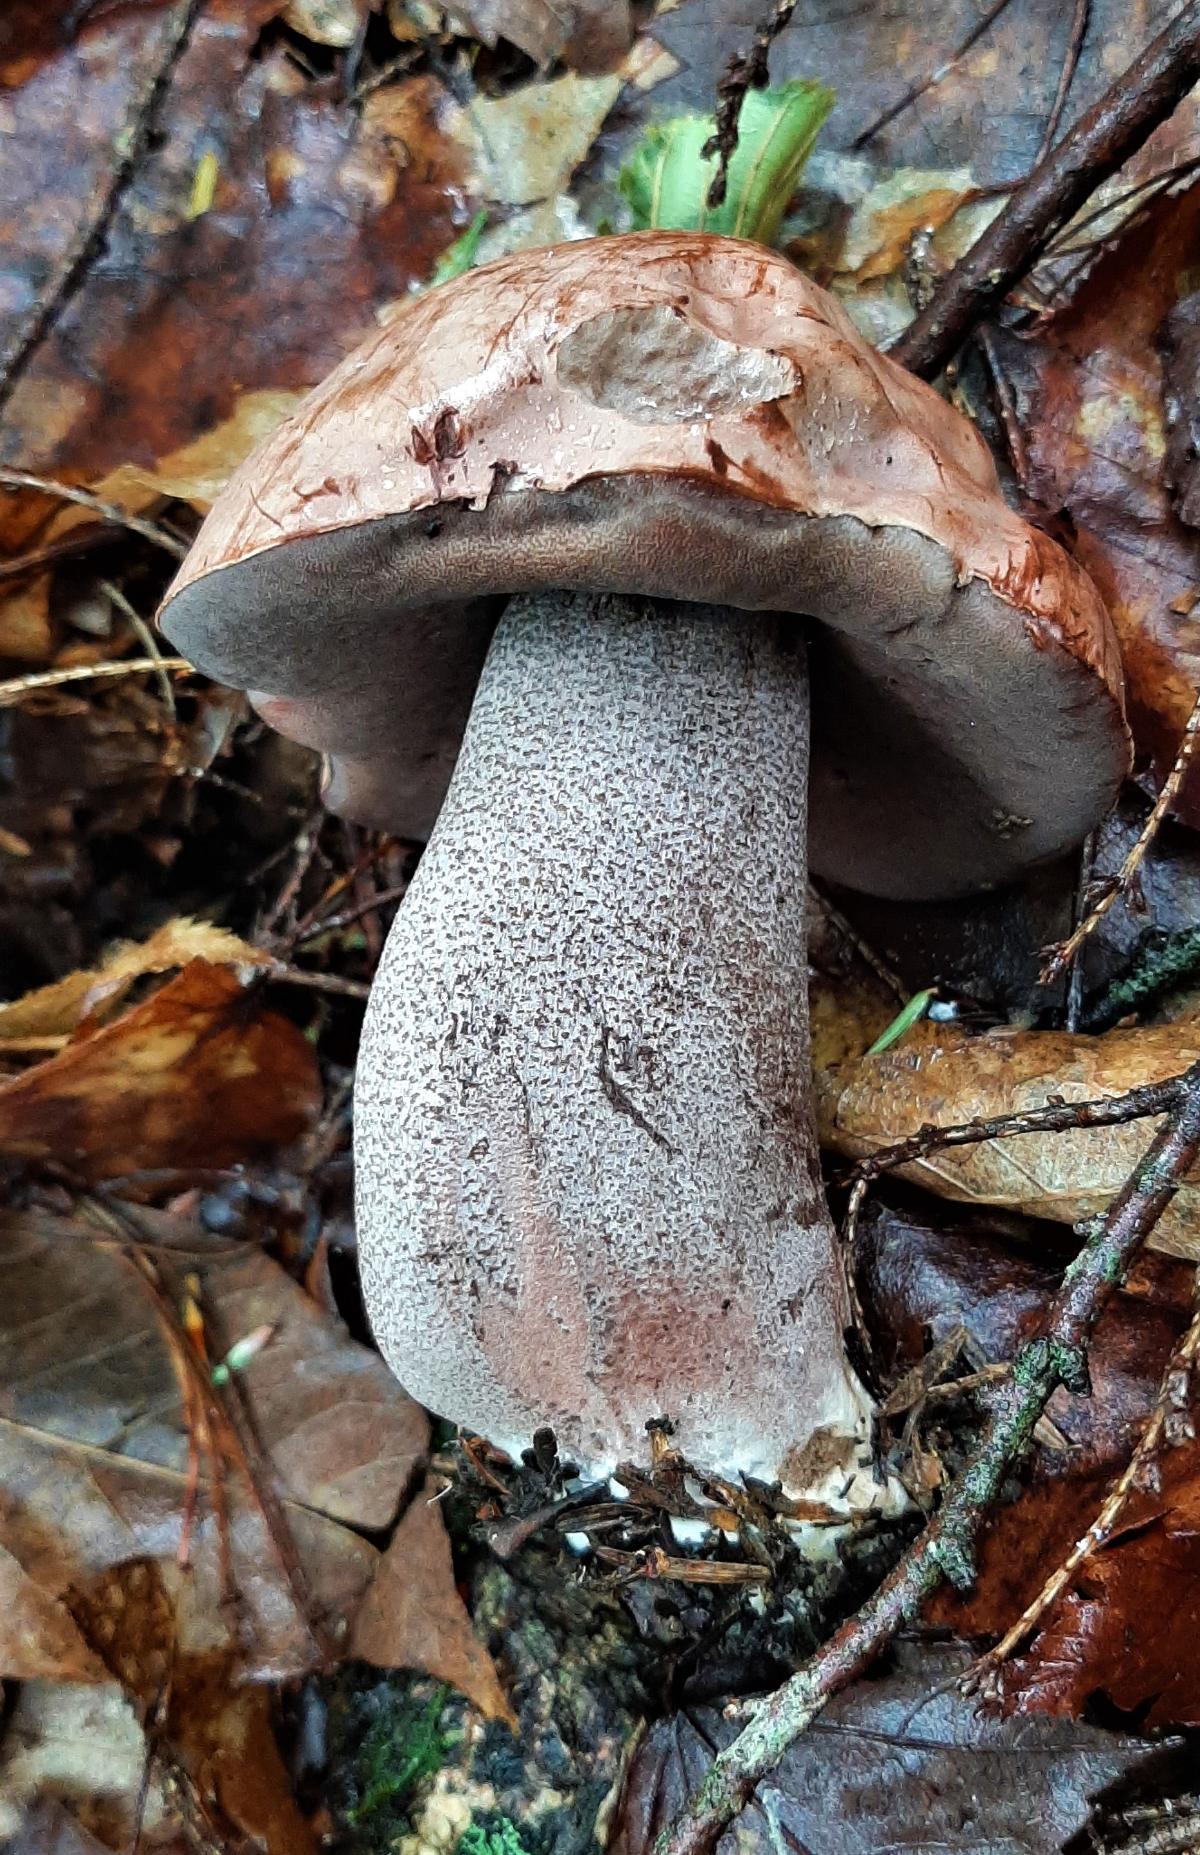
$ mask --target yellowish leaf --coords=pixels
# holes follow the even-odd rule
[[[71,1036],[86,1017],[95,1028],[108,1017],[136,979],[177,969],[198,958],[223,966],[260,966],[269,964],[268,956],[226,929],[188,917],[177,917],[160,926],[144,943],[118,942],[96,968],[82,969],[0,1006],[0,1055],[5,1042]]]

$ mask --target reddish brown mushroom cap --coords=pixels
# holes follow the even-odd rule
[[[777,255],[739,240],[661,232],[588,241],[501,259],[417,300],[351,357],[246,462],[219,499],[166,601],[164,629],[204,670],[274,697],[263,710],[285,730],[349,761],[347,800],[403,832],[429,829],[449,776],[500,595],[539,589],[603,590],[810,615],[813,627],[812,865],[827,876],[890,895],[933,896],[997,882],[1079,840],[1108,806],[1128,762],[1119,659],[1094,586],[1066,554],[1004,504],[989,453],[973,427],[926,386],[868,347],[836,302]]]

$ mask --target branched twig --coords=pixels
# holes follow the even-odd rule
[[[21,470],[0,466],[0,488],[29,488],[88,509],[110,525],[120,526],[148,540],[177,559],[183,559],[188,547],[158,524],[131,513],[79,486],[69,485]]]
[[[973,328],[987,316],[1036,261],[1052,239],[1098,187],[1142,146],[1154,129],[1169,116],[1200,75],[1200,0],[1188,0],[1157,38],[1015,190],[1003,210],[947,276],[933,298],[889,351],[894,358],[925,379],[939,374]]]
[[[862,148],[931,89],[938,85],[973,47],[1010,3],[1010,0],[993,0],[993,4],[976,23],[954,51],[931,72],[911,85],[899,99],[885,110],[853,139],[851,146],[855,151]]]
[[[1046,951],[1046,962],[1039,976],[1040,984],[1050,984],[1073,963],[1087,938],[1091,935],[1118,898],[1127,894],[1179,790],[1200,739],[1200,697],[1199,693],[1188,719],[1174,763],[1138,838],[1126,856],[1115,879],[1066,941]]]
[[[716,1759],[702,1787],[656,1845],[656,1855],[706,1855],[748,1801],[755,1788],[833,1696],[860,1674],[902,1627],[915,1619],[928,1597],[946,1580],[965,1590],[974,1579],[974,1551],[980,1531],[1011,1470],[1024,1453],[1049,1397],[1061,1386],[1078,1389],[1086,1384],[1087,1347],[1094,1324],[1200,1152],[1200,1061],[1183,1078],[1178,1105],[1106,1215],[1091,1222],[1082,1248],[1067,1270],[1038,1336],[1019,1351],[1010,1377],[996,1389],[979,1448],[923,1534],[870,1599],[783,1687],[760,1705],[750,1723]]]
[[[717,209],[726,198],[729,166],[738,145],[740,117],[748,90],[765,88],[769,78],[769,56],[771,45],[788,25],[798,0],[776,0],[773,9],[757,28],[749,53],[732,55],[717,88],[717,108],[715,114],[715,132],[700,152],[706,159],[719,155],[719,166],[707,192],[707,204],[710,209]]]
[[[160,55],[145,80],[138,87],[130,113],[116,142],[121,155],[63,255],[56,271],[0,354],[0,412],[4,409],[33,354],[80,285],[93,258],[100,251],[124,193],[134,175],[151,136],[160,107],[203,4],[203,0],[181,0],[167,19]]]
[[[964,1693],[974,1692],[999,1669],[1021,1642],[1028,1638],[1071,1583],[1084,1563],[1109,1541],[1130,1495],[1151,1465],[1172,1425],[1185,1422],[1194,1369],[1200,1352],[1200,1278],[1198,1274],[1192,1321],[1168,1363],[1149,1419],[1130,1460],[1110,1490],[1097,1517],[1022,1614],[993,1648],[979,1658],[960,1683]]]

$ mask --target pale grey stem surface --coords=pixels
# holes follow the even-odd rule
[[[369,1007],[355,1091],[359,1232],[366,1302],[379,1344],[401,1381],[429,1408],[517,1453],[543,1423],[589,1474],[646,1454],[646,1420],[673,1417],[681,1449],[708,1468],[782,1477],[792,1491],[839,1491],[862,1456],[867,1399],[844,1360],[845,1288],[820,1181],[811,1115],[804,915],[808,705],[803,636],[795,620],[623,598],[556,594],[514,600],[494,637],[446,805],[390,937]]]

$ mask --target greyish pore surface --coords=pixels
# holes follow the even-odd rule
[[[392,933],[372,993],[358,1069],[356,1113],[361,1261],[378,1343],[402,1382],[428,1407],[517,1455],[543,1423],[588,1473],[646,1457],[646,1421],[669,1415],[686,1455],[709,1468],[781,1478],[792,1492],[839,1492],[862,1454],[867,1400],[844,1361],[845,1285],[820,1184],[811,1115],[804,917],[809,714],[803,635],[797,620],[630,598],[555,593],[514,599],[496,630],[448,798]]]

